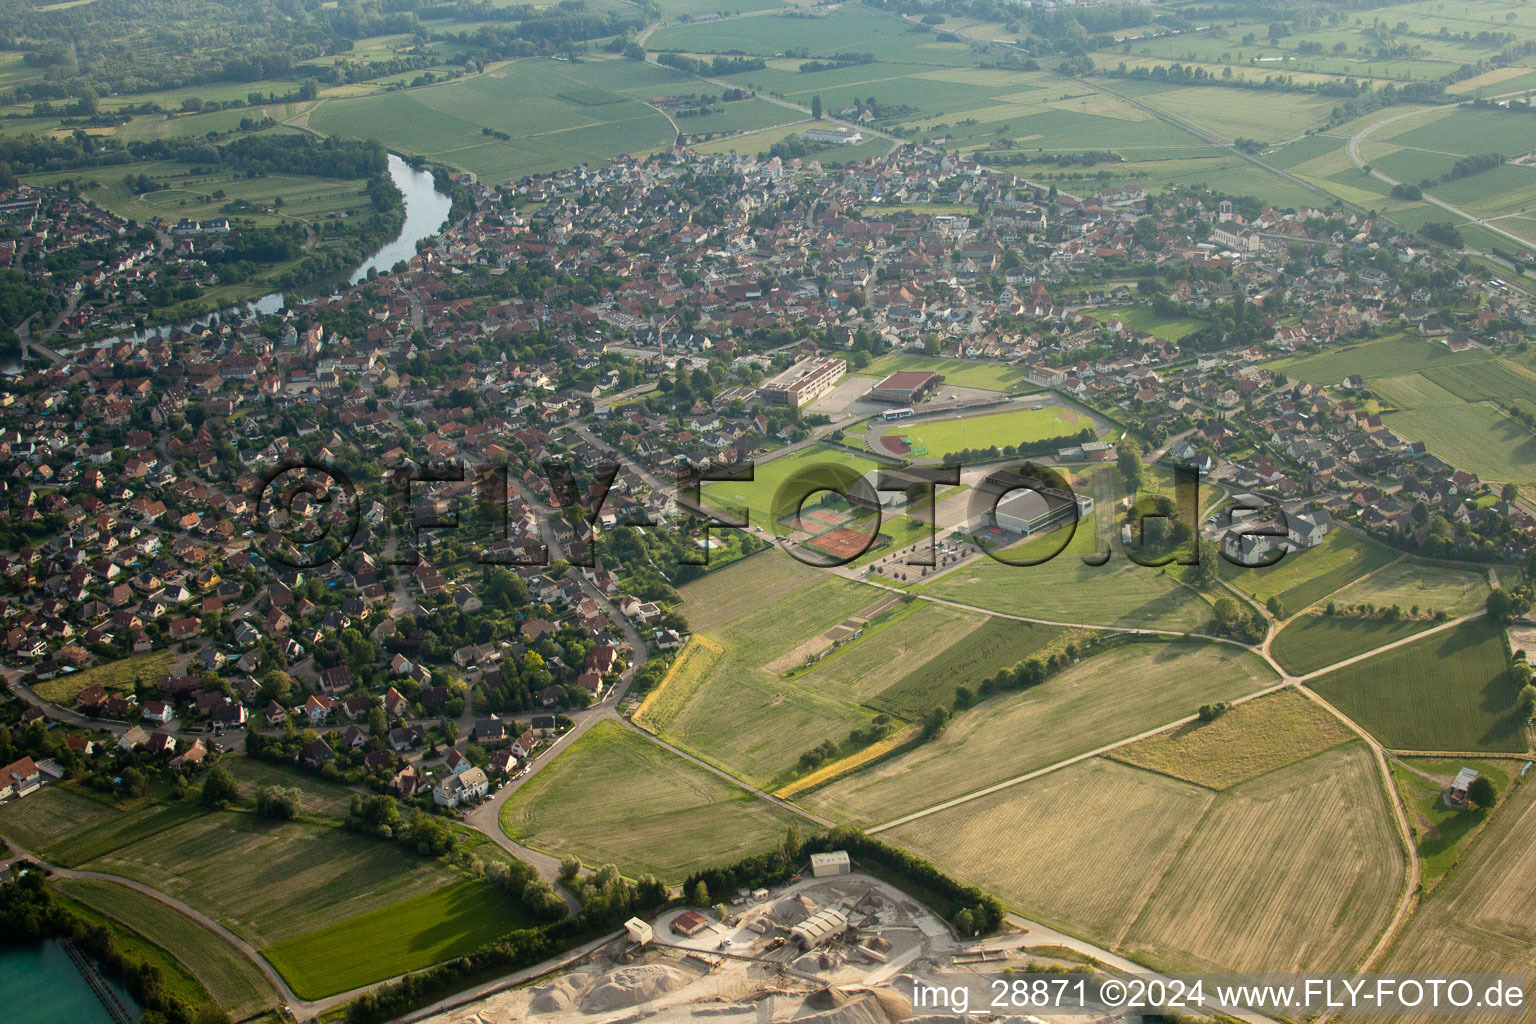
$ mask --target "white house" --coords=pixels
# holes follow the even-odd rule
[[[484,797],[488,791],[488,778],[482,769],[472,767],[460,774],[451,774],[438,783],[433,792],[434,800],[439,806],[456,807],[463,800]]]

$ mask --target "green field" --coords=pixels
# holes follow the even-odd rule
[[[932,666],[933,674],[940,674],[949,662],[951,649],[964,650],[984,624],[993,621],[984,615],[925,602],[915,602],[888,622],[867,627],[862,638],[843,646],[820,662],[800,679],[826,693],[857,703],[868,703],[893,686],[893,676],[904,670],[909,678]]]
[[[91,685],[100,684],[110,692],[122,693],[133,690],[135,678],[150,684],[169,674],[176,657],[171,650],[159,650],[92,666],[84,670],[39,683],[33,687],[35,693],[44,699],[65,707],[71,706],[76,695]]]
[[[79,795],[62,786],[52,785],[22,800],[15,800],[0,809],[0,834],[33,853],[46,857],[45,851],[54,844],[77,832],[120,818],[121,813],[105,802]]]
[[[948,707],[953,704],[957,685],[968,685],[974,693],[979,682],[1001,670],[1013,667],[1060,641],[1067,631],[1055,627],[1043,626],[998,618],[987,618],[979,627],[965,632],[952,643],[943,646],[939,656],[914,667],[868,701],[872,707],[916,722],[934,706]],[[906,665],[897,659],[893,664],[898,670]]]
[[[1501,797],[1508,792],[1514,762],[1473,759],[1404,758],[1391,760],[1390,769],[1407,811],[1421,861],[1425,885],[1432,889],[1463,856],[1470,841],[1494,814],[1496,810],[1471,806],[1452,808],[1445,803],[1444,792],[1460,768],[1471,768],[1492,781]]]
[[[1130,643],[1091,655],[1032,689],[1001,694],[957,716],[938,737],[914,749],[847,776],[802,798],[807,807],[835,820],[865,825],[888,821],[920,809],[1050,765],[1191,715],[1201,703],[1236,698],[1273,684],[1274,675],[1256,656],[1230,645],[1187,642]]]
[[[1527,745],[1501,632],[1481,618],[1326,675],[1308,685],[1387,746],[1396,749],[1434,751],[1524,751]]]
[[[510,931],[531,927],[533,923],[519,904],[479,882],[466,881],[438,889],[267,947],[261,951],[301,998],[316,999],[366,985],[468,953]]]
[[[1489,585],[1484,574],[1476,571],[1452,569],[1402,559],[1335,593],[1331,597],[1340,607],[1365,603],[1384,608],[1396,605],[1406,614],[1416,607],[1420,614],[1442,611],[1451,616],[1461,615],[1484,606]]]
[[[671,682],[667,693],[668,717],[659,727],[663,738],[755,785],[767,787],[776,780],[787,781],[801,755],[829,739],[840,742],[873,719],[874,711],[827,693],[801,678],[785,678],[783,674],[802,665],[806,658],[832,646],[824,633],[881,598],[880,591],[820,574],[820,581],[770,601],[754,589],[758,575],[777,576],[779,569],[759,556],[682,589],[684,614],[693,622],[695,606],[703,607],[723,588],[743,588],[743,596],[756,610],[705,630],[704,622],[717,621],[706,608],[695,627],[698,637],[719,645],[724,653],[710,660],[706,669]]]
[[[88,869],[132,877],[193,905],[258,946],[279,942],[438,888],[460,878],[443,863],[416,858],[394,844],[306,823],[278,823],[235,812],[208,813],[118,848],[87,862]]]
[[[580,62],[560,62],[545,58],[524,58],[493,67],[483,75],[399,93],[322,101],[308,116],[308,127],[334,135],[375,139],[397,152],[425,155],[472,172],[489,184],[528,174],[545,173],[582,163],[601,163],[622,153],[640,153],[670,146],[676,136],[666,117],[643,102],[657,96],[700,92],[700,83],[670,70],[652,65],[616,59],[586,59]],[[483,128],[511,134],[510,142],[486,135]],[[800,117],[793,111],[783,111],[785,121]]]
[[[1291,620],[1274,636],[1270,652],[1287,671],[1298,674],[1310,673],[1431,628],[1434,623],[1422,620],[1390,620],[1383,618],[1367,618],[1339,615],[1305,614]]]
[[[218,1005],[237,1019],[276,1005],[280,998],[260,970],[223,940],[174,909],[150,897],[121,885],[96,880],[67,880],[56,883],[68,895],[145,936],[149,936],[203,985]]]
[[[1389,563],[1396,555],[1388,549],[1341,528],[1335,528],[1315,547],[1305,551],[1288,553],[1272,566],[1244,569],[1222,560],[1223,575],[1237,588],[1252,595],[1262,603],[1277,595],[1283,606],[1283,615],[1293,615],[1341,588]]]
[[[966,449],[1015,446],[1048,438],[1076,434],[1095,425],[1089,413],[1053,405],[1040,409],[1019,408],[1007,412],[983,414],[952,419],[918,419],[902,421],[880,431],[879,437],[905,437],[914,451],[912,458],[939,459],[946,455]],[[873,444],[875,450],[884,454],[891,454],[877,439]],[[926,450],[926,456],[916,455],[918,450]]]
[[[1292,687],[1233,707],[1210,722],[1195,721],[1115,749],[1108,755],[1115,760],[1216,790],[1224,790],[1300,759],[1356,739],[1356,734],[1318,703]]]
[[[1014,566],[988,558],[974,561],[920,587],[921,592],[990,611],[1054,621],[1198,631],[1211,621],[1210,607],[1199,594],[1181,585],[1163,569],[1144,567],[1118,555],[1102,566],[1085,565],[1079,556],[1095,551],[1096,513],[1079,521],[1074,535],[1061,553],[1040,565]],[[1066,537],[1060,531],[1021,542],[1001,553],[1013,560],[1047,557],[1064,543]]]
[[[1528,483],[1536,481],[1536,436],[1492,405],[1459,403],[1454,407],[1434,406],[1389,413],[1382,418],[1390,428],[1411,441],[1423,441],[1431,452],[1455,466],[1476,474],[1485,481]]]
[[[819,466],[837,466],[850,468],[863,475],[878,468],[875,461],[822,445],[812,445],[792,454],[758,463],[751,482],[725,482],[709,484],[702,488],[702,498],[705,504],[723,510],[737,513],[746,508],[750,526],[760,527],[769,534],[785,532],[774,516],[775,496],[779,488],[789,477]],[[807,501],[807,510],[821,499],[818,494]]]
[[[973,388],[1013,393],[1027,393],[1040,390],[1025,379],[1025,373],[1018,368],[997,363],[893,353],[877,358],[855,373],[860,376],[883,378],[893,373],[907,371],[935,372],[943,376],[947,384]]]
[[[611,862],[632,878],[648,872],[674,884],[699,867],[731,862],[769,847],[781,839],[792,815],[698,766],[688,762],[617,722],[599,722],[545,769],[529,781],[502,807],[501,827],[517,841],[559,856],[576,856],[592,868]]]
[[[1268,365],[1270,369],[1284,372],[1289,376],[1326,386],[1338,385],[1346,376],[1356,374],[1371,379],[1415,372],[1434,367],[1478,360],[1487,357],[1476,354],[1453,354],[1445,345],[1404,334],[1375,340],[1344,349],[1281,360]]]

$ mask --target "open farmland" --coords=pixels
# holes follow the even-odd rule
[[[1300,759],[1355,739],[1356,734],[1318,703],[1291,687],[1232,708],[1210,722],[1195,721],[1115,749],[1108,756],[1132,765],[1217,790],[1224,790]]]
[[[1310,613],[1292,618],[1275,636],[1271,645],[1271,653],[1287,671],[1298,674],[1310,673],[1432,628],[1434,623],[1422,620],[1399,620]]]
[[[60,786],[49,786],[25,799],[11,801],[0,809],[0,835],[41,856],[43,850],[71,835],[105,822],[118,820],[122,814],[107,803],[80,795]]]
[[[1442,611],[1451,616],[1461,615],[1483,606],[1488,592],[1487,578],[1481,572],[1446,568],[1403,559],[1380,570],[1332,595],[1331,599],[1341,606],[1372,604],[1379,608],[1397,606],[1406,613],[1416,607],[1421,614]]]
[[[530,927],[533,923],[518,903],[479,882],[465,881],[426,893],[270,946],[261,951],[300,997],[314,999],[366,985],[468,953],[510,931]]]
[[[1002,412],[952,418],[906,420],[887,427],[871,442],[876,451],[890,453],[883,443],[885,438],[906,438],[915,459],[939,459],[948,454],[967,449],[1003,448],[1077,433],[1094,427],[1094,421],[1088,413],[1052,404],[1040,409],[1020,408]],[[917,455],[920,450],[928,454]]]
[[[866,629],[863,638],[843,646],[802,677],[806,683],[850,701],[866,704],[892,687],[892,676],[905,670],[909,678],[932,665],[935,674],[944,672],[951,663],[952,652],[967,649],[982,626],[993,621],[982,615],[925,602],[915,602],[910,611],[888,623]]]
[[[260,789],[267,786],[280,786],[296,788],[302,793],[304,812],[340,819],[346,816],[354,792],[346,787],[328,782],[290,767],[276,765],[249,757],[227,757],[221,762],[236,780],[243,798],[253,800]]]
[[[1474,354],[1455,354],[1443,345],[1405,334],[1371,341],[1348,348],[1284,360],[1270,364],[1270,368],[1318,385],[1335,386],[1347,376],[1357,373],[1368,380],[1421,371],[1428,368],[1478,360],[1487,357]]]
[[[1390,748],[1429,751],[1525,751],[1526,739],[1515,703],[1516,694],[1500,632],[1483,619],[1477,619],[1328,674],[1308,685]]]
[[[991,892],[1022,914],[1051,923],[1096,942],[1113,944],[1135,918],[1215,795],[1198,787],[1100,758],[1092,758],[1041,777],[895,828],[883,837],[934,861],[944,869]]]
[[[281,941],[431,890],[459,877],[445,865],[406,854],[399,846],[335,829],[301,823],[277,823],[241,813],[218,812],[201,815],[175,827],[121,847],[88,862],[88,868],[135,878],[193,905],[258,946]]]
[[[1228,790],[1219,797],[1123,939],[1126,951],[1161,967],[1255,971],[1348,970],[1357,964],[1390,918],[1405,877],[1405,857],[1371,752],[1362,741],[1326,751]]]
[[[1411,441],[1423,441],[1431,452],[1455,466],[1473,472],[1486,481],[1528,483],[1536,481],[1536,436],[1493,405],[1462,403],[1454,407],[1433,406],[1388,413],[1382,418],[1390,428]]]
[[[1102,566],[1085,565],[1080,556],[1095,551],[1096,513],[1079,521],[1074,535],[1060,554],[1041,564],[1022,567],[983,557],[948,573],[921,590],[928,594],[986,610],[1059,622],[1075,622],[1197,631],[1210,621],[1210,607],[1199,594],[1183,586],[1161,569],[1142,566],[1118,555]],[[1048,557],[1065,542],[1065,535],[1059,531],[1021,542],[1000,553],[1013,560]]]
[[[1464,861],[1418,909],[1378,969],[1389,973],[1528,972],[1536,953],[1536,934],[1532,930],[1529,908],[1536,905],[1536,787],[1526,784],[1516,789],[1490,824],[1473,844]],[[1460,1015],[1462,1021],[1492,1024],[1512,1018],[1489,1013]],[[1423,1015],[1389,1018],[1396,1024],[1429,1020]]]
[[[515,840],[559,856],[576,856],[592,868],[611,862],[631,877],[651,872],[667,882],[678,883],[690,871],[707,864],[727,863],[769,847],[780,838],[793,815],[674,755],[616,722],[600,722],[515,794],[502,808],[501,825]]]
[[[1390,914],[1403,877],[1403,859],[1369,752],[1362,743],[1347,744],[1219,792],[1098,757],[896,828],[887,837],[998,895],[1023,914],[1062,927],[1165,969],[1347,969],[1363,953]]]
[[[257,1011],[277,1005],[280,998],[260,970],[235,949],[180,912],[148,896],[116,883],[92,880],[68,880],[57,883],[64,893],[153,940],[187,969],[207,989],[211,997],[231,1015],[242,1018]]]
[[[887,821],[1116,742],[1193,714],[1201,703],[1238,697],[1273,684],[1273,674],[1257,657],[1233,646],[1190,642],[1128,643],[1087,657],[1035,687],[996,696],[959,715],[936,738],[912,750],[845,777],[806,796],[802,802],[824,816],[864,825]]]
[[[935,706],[948,707],[955,702],[956,686],[967,685],[974,693],[977,684],[1002,670],[1011,668],[1049,648],[1056,648],[1068,631],[1055,627],[1043,626],[999,618],[988,618],[980,627],[966,634],[957,642],[945,648],[942,655],[914,667],[894,683],[869,700],[872,707],[915,721]],[[895,668],[905,667],[905,662],[896,661]]]
[[[1280,598],[1284,615],[1293,615],[1356,580],[1385,566],[1395,557],[1395,553],[1373,541],[1362,538],[1342,528],[1334,528],[1316,547],[1300,552],[1287,553],[1274,565],[1245,570],[1222,559],[1223,573],[1235,587],[1265,603],[1271,596]]]
[[[700,632],[711,632],[738,620],[754,610],[823,580],[824,576],[817,570],[778,550],[769,548],[720,571],[708,573],[687,585],[683,592],[690,626]]]
[[[424,155],[472,172],[492,184],[526,174],[547,172],[584,162],[599,163],[622,153],[636,153],[669,146],[676,137],[665,115],[643,102],[656,96],[699,92],[700,83],[668,69],[632,61],[599,59],[573,63],[537,57],[511,61],[475,77],[400,93],[322,101],[307,117],[308,126],[335,136],[372,138],[399,152]],[[485,129],[509,133],[510,142],[487,135]],[[785,109],[784,121],[802,116]]]
[[[802,679],[787,679],[780,674],[832,645],[828,632],[881,598],[878,592],[854,583],[822,575],[819,582],[771,600],[755,600],[756,610],[702,634],[725,652],[711,661],[706,670],[680,680],[692,690],[685,700],[666,695],[670,707],[675,707],[661,733],[664,738],[754,784],[763,785],[788,777],[801,755],[829,739],[840,742],[871,719],[875,712],[823,692]],[[740,582],[750,589],[755,576],[751,566],[765,555],[706,577],[707,589],[698,592],[692,584],[682,589],[684,615],[692,615],[695,601],[705,602],[722,587],[730,587],[733,573],[745,572]]]

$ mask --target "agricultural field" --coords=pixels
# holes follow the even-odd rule
[[[26,799],[12,801],[0,808],[0,835],[33,853],[43,857],[43,851],[75,833],[121,817],[121,812],[106,803],[71,792],[67,787],[55,785],[46,787]]]
[[[501,826],[514,840],[558,856],[575,856],[593,868],[612,862],[631,878],[651,873],[670,883],[680,882],[689,872],[707,864],[728,863],[767,848],[779,840],[794,816],[702,768],[683,760],[618,722],[599,722],[502,806]]]
[[[281,786],[299,789],[303,796],[303,810],[308,815],[318,815],[340,819],[345,818],[354,793],[346,787],[328,782],[290,767],[276,765],[249,757],[225,756],[220,763],[230,771],[239,786],[242,798],[253,801],[258,790],[267,786]]]
[[[1218,792],[1098,757],[899,827],[886,836],[985,888],[1027,916],[1061,927],[1166,970],[1346,970],[1364,952],[1389,917],[1404,876],[1403,857],[1369,751],[1359,742],[1338,746]]]
[[[776,549],[766,549],[745,560],[727,567],[728,571],[711,572],[685,586],[684,597],[689,603],[688,622],[696,632],[713,632],[743,617],[751,611],[824,580],[822,572]]]
[[[1166,725],[1194,713],[1201,703],[1234,699],[1274,684],[1274,675],[1256,656],[1228,644],[1172,642],[1129,643],[1087,656],[1033,688],[1000,694],[956,716],[939,736],[914,749],[847,776],[802,798],[806,807],[835,820],[866,826],[886,821]],[[978,683],[979,679],[954,679],[954,683]]]
[[[356,988],[466,954],[508,932],[534,926],[520,904],[479,882],[465,880],[267,947],[261,951],[301,998],[315,999]]]
[[[65,880],[56,884],[69,896],[145,936],[150,936],[205,987],[215,1002],[237,1019],[278,1004],[279,996],[258,968],[224,941],[173,908],[125,886],[94,880]]]
[[[135,678],[150,684],[171,673],[171,667],[176,660],[176,654],[168,649],[130,656],[116,661],[94,665],[82,671],[68,674],[36,684],[33,688],[39,697],[65,707],[71,707],[76,695],[89,686],[100,684],[110,693],[123,693],[133,691]]]
[[[1536,954],[1536,937],[1530,926],[1529,908],[1536,904],[1536,787],[1526,784],[1515,789],[1481,835],[1473,843],[1461,863],[1420,906],[1378,969],[1385,973],[1525,973]],[[1465,1014],[1459,1019],[1484,1024],[1510,1019],[1489,1013]],[[1400,1024],[1425,1019],[1420,1015],[1377,1019]]]
[[[856,703],[869,703],[891,688],[893,676],[905,671],[910,678],[932,664],[937,674],[951,664],[950,649],[963,650],[972,643],[971,639],[990,619],[985,616],[926,602],[914,602],[905,614],[898,614],[890,622],[867,627],[862,638],[842,646],[800,679],[825,692]]]
[[[1224,790],[1300,759],[1355,739],[1357,735],[1326,709],[1292,687],[1236,706],[1209,722],[1195,721],[1115,749],[1107,757],[1215,790]]]
[[[48,185],[69,177],[87,186],[82,189],[85,197],[128,219],[146,222],[157,216],[174,222],[184,217],[196,220],[227,216],[249,220],[265,226],[292,221],[318,223],[331,214],[356,215],[373,212],[365,181],[276,174],[251,178],[233,168],[205,174],[197,166],[161,161],[142,161],[130,165],[133,175],[143,174],[165,187],[142,194],[124,184],[125,167],[104,167],[31,176],[29,181]],[[236,203],[237,209],[226,211],[228,205]]]
[[[950,707],[954,702],[957,685],[970,685],[974,693],[976,683],[1050,649],[1064,647],[1068,630],[992,617],[942,648],[942,654],[912,667],[894,683],[871,698],[867,703],[876,708],[915,722],[935,706]],[[898,672],[909,664],[902,658],[891,662]]]
[[[667,717],[660,725],[661,737],[753,784],[765,786],[787,780],[800,756],[828,739],[841,742],[872,719],[875,712],[829,694],[801,679],[784,678],[784,674],[833,644],[825,633],[881,599],[879,591],[821,574],[820,581],[769,601],[752,589],[754,563],[767,556],[760,556],[706,578],[704,590],[682,587],[683,613],[692,619],[694,605],[706,603],[708,596],[737,582],[753,594],[754,611],[706,629],[711,613],[701,615],[695,637],[717,643],[724,652],[709,662],[707,669],[668,682]]]
[[[1408,614],[1416,607],[1421,614],[1442,611],[1452,618],[1483,607],[1488,593],[1487,578],[1483,573],[1419,563],[1405,558],[1376,571],[1369,576],[1334,593],[1331,598],[1340,606],[1370,604],[1382,609],[1395,605]]]
[[[1275,636],[1271,645],[1271,653],[1287,671],[1298,674],[1310,673],[1432,628],[1435,623],[1424,620],[1395,620],[1315,613],[1300,615],[1290,620]]]
[[[397,152],[421,154],[473,173],[489,184],[529,174],[549,172],[583,162],[598,163],[624,153],[640,153],[669,146],[676,136],[666,116],[644,102],[661,95],[699,93],[700,82],[659,66],[618,59],[586,59],[580,62],[560,62],[545,58],[526,58],[499,65],[479,76],[393,94],[323,100],[307,115],[307,127],[334,135],[375,139]],[[508,132],[511,141],[494,138],[486,130]],[[798,117],[794,111],[785,111],[786,120]]]
[[[1497,810],[1469,806],[1454,808],[1446,805],[1444,794],[1454,776],[1462,768],[1471,768],[1489,779],[1502,797],[1508,790],[1515,762],[1457,758],[1393,758],[1390,769],[1407,812],[1422,864],[1422,875],[1426,887],[1432,889],[1463,856],[1471,841],[1495,814]]]
[[[1373,340],[1347,348],[1282,360],[1269,364],[1270,368],[1318,385],[1335,387],[1347,376],[1357,374],[1374,383],[1374,379],[1418,372],[1437,367],[1475,361],[1487,357],[1476,354],[1458,354],[1437,343],[1405,334]]]
[[[1516,702],[1516,693],[1501,632],[1481,618],[1322,676],[1308,685],[1389,748],[1404,750],[1433,751],[1525,751],[1527,743]]]
[[[1263,603],[1274,597],[1279,597],[1285,616],[1293,615],[1368,574],[1375,572],[1393,560],[1395,553],[1377,543],[1360,537],[1342,528],[1335,528],[1315,547],[1305,551],[1286,553],[1275,565],[1246,569],[1240,568],[1223,559],[1220,564],[1224,575],[1233,585]]]
[[[132,877],[193,905],[258,946],[267,946],[438,888],[459,878],[447,865],[411,856],[393,844],[307,823],[277,823],[239,812],[206,813],[86,861],[89,869]]]
[[[1204,326],[1203,322],[1188,317],[1166,317],[1158,314],[1148,307],[1139,306],[1103,307],[1092,312],[1094,319],[1104,322],[1117,318],[1139,334],[1146,333],[1163,340],[1176,342],[1186,335],[1197,331]]]
[[[1500,358],[1481,362],[1470,362],[1439,367],[1426,372],[1425,376],[1456,397],[1469,402],[1493,402],[1502,406],[1519,405],[1530,411],[1536,411],[1536,372],[1529,366],[1511,359]]]
[[[1500,410],[1489,404],[1460,403],[1454,407],[1434,406],[1389,413],[1382,418],[1390,428],[1410,440],[1423,441],[1431,452],[1455,466],[1474,473],[1486,481],[1526,483],[1536,482],[1536,436]]]
[[[1114,946],[1176,858],[1188,835],[1215,798],[1208,790],[1101,758],[1091,758],[1022,784],[916,820],[882,834],[882,838],[920,854],[963,879],[987,890],[1023,915],[1055,925],[1095,942]]]
[[[1013,393],[1028,393],[1039,389],[1026,380],[1024,371],[1016,367],[980,361],[941,358],[902,353],[891,353],[874,359],[862,369],[854,371],[854,375],[881,379],[895,372],[908,371],[934,372],[943,376],[946,383],[958,386]]]
[[[1182,585],[1163,569],[1142,566],[1115,555],[1104,566],[1085,565],[1080,556],[1096,551],[1096,513],[1080,520],[1069,542],[1061,530],[1021,542],[998,553],[1013,560],[1043,558],[1060,549],[1060,553],[1041,564],[1019,567],[988,558],[969,563],[920,588],[921,592],[985,610],[1058,622],[1131,626],[1190,631],[1202,630],[1211,620],[1210,606],[1198,593]]]
[[[886,439],[904,438],[910,446],[912,459],[937,459],[965,449],[1015,446],[1048,438],[1074,434],[1094,427],[1094,420],[1088,412],[1052,404],[1040,409],[1020,408],[1008,411],[952,418],[904,420],[888,426],[869,442],[873,449],[885,454],[896,454],[884,443]]]
[[[1330,749],[1227,790],[1217,799],[1124,938],[1125,951],[1157,966],[1245,971],[1349,970],[1370,948],[1391,915],[1405,880],[1406,859],[1371,752],[1362,741]]]

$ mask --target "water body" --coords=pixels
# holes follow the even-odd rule
[[[112,1024],[112,1019],[56,939],[45,942],[20,946],[0,946],[0,1024]],[[124,988],[108,976],[107,981],[137,1021],[142,1011]]]
[[[353,285],[366,277],[371,268],[387,273],[399,262],[415,255],[417,241],[436,234],[444,226],[452,204],[451,197],[436,190],[434,178],[430,171],[413,169],[402,157],[389,153],[388,170],[393,181],[402,193],[405,215],[400,234],[392,241],[384,245],[350,275],[346,282]],[[234,312],[238,315],[277,313],[286,302],[283,292],[274,292],[251,301]],[[108,337],[93,343],[89,348],[102,348],[124,340],[135,341],[168,334],[170,327],[160,327],[144,332]],[[302,297],[320,297],[332,293],[333,285],[320,285]],[[20,373],[19,363],[0,368],[0,373]],[[57,347],[66,352],[73,349],[60,343]],[[192,322],[205,324],[209,318],[204,317]]]

